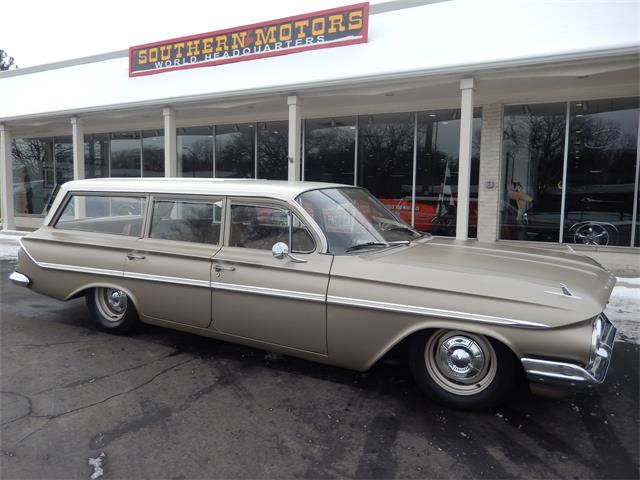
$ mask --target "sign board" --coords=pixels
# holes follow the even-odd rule
[[[154,74],[173,70],[209,66],[299,52],[306,50],[341,46],[367,42],[369,7],[367,3],[353,5],[250,25],[131,47],[129,49],[129,77]]]

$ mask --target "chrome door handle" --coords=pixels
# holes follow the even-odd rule
[[[142,260],[146,258],[146,256],[142,254],[134,252],[130,252],[128,253],[127,254],[127,258],[130,260]]]
[[[224,266],[216,264],[213,269],[217,272],[224,271],[235,271],[236,269],[235,267],[231,266]]]

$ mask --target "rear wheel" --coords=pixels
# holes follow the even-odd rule
[[[433,332],[421,332],[413,336],[410,347],[410,365],[414,378],[421,389],[430,397],[441,404],[453,407],[474,410],[489,408],[505,401],[516,385],[517,375],[515,359],[510,350],[503,345],[484,336],[462,331],[444,329]]]
[[[139,322],[136,310],[131,301],[125,292],[119,289],[104,287],[97,287],[86,293],[86,301],[89,309],[93,316],[94,320],[101,329],[114,333],[123,334],[129,333],[136,327]]]

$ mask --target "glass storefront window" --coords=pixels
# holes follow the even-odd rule
[[[638,136],[638,98],[625,99],[599,100],[572,102],[570,106],[570,139],[568,152],[563,237],[565,243],[630,246],[634,203]]]
[[[73,180],[73,155],[72,136],[66,136],[62,137],[54,137],[54,160],[55,182],[56,184],[60,185],[66,182]]]
[[[143,169],[142,176],[147,177],[164,177],[164,135],[163,130],[142,131],[142,149]]]
[[[304,180],[352,185],[354,181],[354,169],[356,125],[356,117],[338,117],[334,118],[310,119],[305,120],[304,153]]]
[[[255,139],[256,133],[255,124],[233,124],[216,126],[215,131],[216,152],[215,159],[215,177],[246,178],[254,178],[256,169],[255,150]]]
[[[504,195],[501,207],[500,239],[559,242],[566,115],[566,103],[547,104],[508,106],[504,109],[503,159],[505,168],[504,187]]]
[[[458,171],[459,165],[460,109],[418,112],[417,156],[416,171],[415,226],[416,230],[429,232],[435,235],[452,236],[456,235]],[[469,228],[468,235],[472,238],[477,236],[477,210],[479,163],[479,148],[481,128],[481,109],[474,109],[472,161],[470,181]],[[401,215],[406,222],[411,223],[411,203],[403,205]]]
[[[85,178],[102,178],[109,177],[109,134],[92,134],[90,135],[85,135],[84,150],[85,148]]]
[[[397,209],[398,204],[404,204],[408,198],[410,206],[412,191],[413,157],[414,141],[414,113],[396,113],[394,114],[368,115],[359,117],[358,138],[357,185],[365,187],[384,204],[393,209]]]
[[[110,177],[140,177],[141,173],[141,157],[140,132],[122,132],[111,134],[110,149],[111,168],[110,173]]]
[[[197,127],[179,128],[177,132],[177,147],[178,175],[185,177],[204,177],[209,178],[213,177],[213,128],[209,126],[195,126]]]
[[[12,146],[13,162],[14,210],[16,214],[41,214],[44,208],[45,203],[54,185],[54,167],[52,146],[52,138],[40,138],[26,139],[16,138]]]
[[[275,180],[287,180],[288,176],[288,121],[276,121],[272,122],[258,123],[258,137],[257,178]]]
[[[367,188],[389,208],[409,224],[414,220],[416,229],[439,235],[455,235],[458,162],[459,153],[460,113],[457,109],[425,112],[371,115],[351,117],[305,120],[305,180],[352,184],[355,165],[354,154],[357,147],[357,185]],[[481,117],[481,109],[477,108],[474,113],[470,203],[469,236],[475,238],[477,227],[477,206]],[[412,216],[414,147],[416,159],[415,207]]]

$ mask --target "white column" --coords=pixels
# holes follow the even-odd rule
[[[301,176],[301,99],[296,95],[291,95],[287,97],[287,103],[289,107],[288,132],[288,181],[294,181],[300,180]]]
[[[171,108],[167,107],[163,109],[164,123],[164,150],[165,160],[165,177],[174,177],[178,176],[177,167],[177,147],[176,124],[175,112]]]
[[[459,147],[459,161],[458,178],[456,240],[468,240],[468,227],[469,207],[472,143],[473,121],[474,93],[475,82],[473,78],[469,78],[460,80],[461,98],[460,144]]]
[[[4,124],[0,124],[0,178],[2,227],[3,230],[15,230],[14,202],[13,187],[12,146],[11,133]]]
[[[73,163],[74,180],[80,180],[85,179],[85,164],[84,131],[82,120],[75,116],[71,118],[72,132]]]

